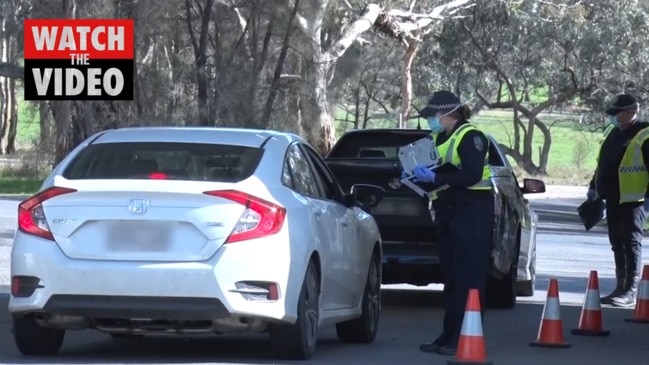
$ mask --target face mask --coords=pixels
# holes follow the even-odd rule
[[[441,133],[444,129],[440,122],[440,117],[429,117],[427,121],[428,121],[428,125],[430,129],[431,129],[433,133]]]
[[[615,127],[619,127],[619,123],[617,117],[618,116],[609,116],[609,123],[615,126]]]

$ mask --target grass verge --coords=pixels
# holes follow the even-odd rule
[[[38,179],[31,179],[9,178],[0,178],[0,195],[30,195],[36,192],[41,186],[43,181]]]

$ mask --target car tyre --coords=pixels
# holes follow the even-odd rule
[[[369,343],[373,342],[377,335],[381,308],[381,263],[378,254],[375,252],[372,256],[370,263],[362,301],[362,313],[360,317],[347,321],[336,324],[336,333],[340,341],[351,343]]]
[[[271,324],[269,330],[271,342],[276,353],[279,357],[292,360],[308,360],[313,356],[316,347],[319,319],[320,282],[319,274],[315,264],[312,259],[309,263],[303,282],[298,301],[298,315],[297,321],[293,324],[288,325],[284,324]]]
[[[15,343],[21,354],[29,356],[41,356],[54,355],[58,353],[62,345],[65,335],[65,330],[48,328],[40,325],[35,318],[27,317],[29,318],[13,318],[12,325],[12,330]]]
[[[515,255],[508,274],[500,280],[493,278],[489,279],[487,291],[487,306],[496,309],[511,309],[515,308],[516,304],[518,288],[517,278],[518,268],[518,260],[520,253],[520,229],[518,230],[516,241]]]

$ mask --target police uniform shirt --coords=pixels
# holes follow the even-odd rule
[[[596,169],[597,172],[590,183],[590,189],[597,187],[597,194],[604,199],[612,201],[619,201],[620,197],[619,180],[619,175],[618,170],[626,149],[630,142],[640,130],[649,127],[649,123],[641,121],[636,121],[627,128],[623,130],[619,128],[614,128],[607,137],[601,146],[598,165]],[[644,160],[645,166],[649,172],[649,143],[645,142],[642,147],[642,152]],[[649,195],[649,190],[646,195]]]
[[[439,187],[443,185],[448,184],[450,188],[439,193],[440,198],[450,195],[466,194],[469,192],[466,188],[476,184],[481,181],[482,177],[485,160],[488,148],[488,141],[486,137],[482,132],[475,130],[469,130],[463,137],[459,143],[457,151],[461,161],[461,165],[458,170],[440,173],[435,176],[435,185]],[[437,138],[436,143],[438,145],[442,144],[452,136],[459,127],[470,122],[464,121],[459,121],[450,134],[440,133]],[[475,192],[479,195],[485,195],[483,191],[470,191],[472,196]],[[491,192],[486,195],[491,196]]]

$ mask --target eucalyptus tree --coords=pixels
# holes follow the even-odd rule
[[[467,80],[458,83],[466,88],[467,83],[473,87],[472,94],[489,108],[512,110],[512,125],[513,139],[510,144],[501,143],[501,147],[529,174],[546,174],[552,138],[550,127],[540,119],[540,114],[553,106],[571,103],[580,103],[601,109],[601,103],[615,93],[638,85],[635,81],[647,72],[641,60],[646,59],[644,48],[639,46],[646,40],[647,13],[640,10],[641,3],[633,0],[611,2],[604,0],[594,0],[588,3],[574,0],[540,1],[535,0],[491,0],[473,8],[472,17],[453,23],[446,23],[439,37],[444,39],[438,53],[456,69],[471,70],[463,75]],[[539,132],[543,136],[538,158],[534,158],[534,135]],[[534,91],[541,95],[540,100],[529,101],[528,95]]]

